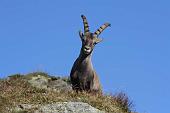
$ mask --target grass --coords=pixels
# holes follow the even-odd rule
[[[10,76],[10,79],[2,80],[0,83],[0,90],[1,88],[0,95],[0,112],[4,113],[11,109],[15,106],[21,104],[43,104],[59,102],[65,102],[69,101],[78,102],[85,102],[93,106],[94,107],[107,112],[112,113],[131,113],[132,105],[132,103],[126,95],[125,93],[120,93],[113,95],[103,95],[99,94],[93,95],[85,92],[77,93],[73,91],[68,93],[67,93],[60,91],[50,91],[43,89],[38,89],[34,87],[33,87],[26,81],[25,77],[36,76],[38,75],[36,74],[42,74],[47,77],[49,77],[49,75],[45,73],[41,72],[42,73],[32,73],[28,74],[25,76],[18,74]]]

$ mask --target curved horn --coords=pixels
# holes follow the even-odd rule
[[[84,33],[88,33],[89,32],[89,28],[87,20],[85,16],[83,15],[81,15],[82,19],[83,19],[84,29]]]
[[[111,24],[107,23],[103,24],[99,29],[98,28],[94,34],[98,36],[99,35],[101,35],[99,34],[109,26],[111,26]]]

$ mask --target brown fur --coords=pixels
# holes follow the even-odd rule
[[[89,28],[87,20],[85,16],[83,14],[82,17],[84,25],[84,35],[80,30],[79,34],[82,42],[82,45],[79,57],[76,60],[73,65],[70,75],[72,86],[74,90],[79,91],[85,91],[96,92],[101,91],[101,87],[98,76],[93,68],[93,66],[91,60],[92,51],[93,51],[95,45],[100,42],[102,41],[98,36],[104,29],[108,27],[108,24],[104,24],[97,32],[93,33],[89,32]]]

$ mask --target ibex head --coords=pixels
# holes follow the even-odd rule
[[[93,33],[90,32],[88,23],[86,17],[83,15],[81,15],[81,16],[83,20],[84,28],[84,32],[83,34],[80,30],[79,33],[82,43],[82,47],[81,50],[83,53],[84,54],[88,55],[92,53],[90,52],[92,52],[95,45],[102,41],[102,39],[98,37],[104,29],[105,29],[109,26],[112,26],[108,23],[103,24],[99,29],[98,29]]]

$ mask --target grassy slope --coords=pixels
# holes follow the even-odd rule
[[[73,91],[68,93],[63,92],[59,91],[56,92],[52,91],[48,91],[44,89],[38,89],[34,87],[31,86],[25,79],[25,78],[29,79],[30,76],[36,76],[37,73],[32,73],[25,76],[19,75],[20,74],[13,75],[9,78],[11,79],[0,80],[0,90],[1,88],[0,95],[0,112],[6,112],[8,107],[8,109],[20,104],[42,104],[58,102],[75,101],[79,101],[88,103],[94,107],[107,112],[112,113],[110,112],[123,113],[130,113],[131,111],[132,104],[129,100],[127,96],[123,93],[119,93],[115,95],[102,95],[98,94],[96,95],[92,95],[88,93],[83,92],[81,93],[77,93]],[[40,72],[42,73],[40,74],[44,74],[44,76],[49,76],[48,74]]]

